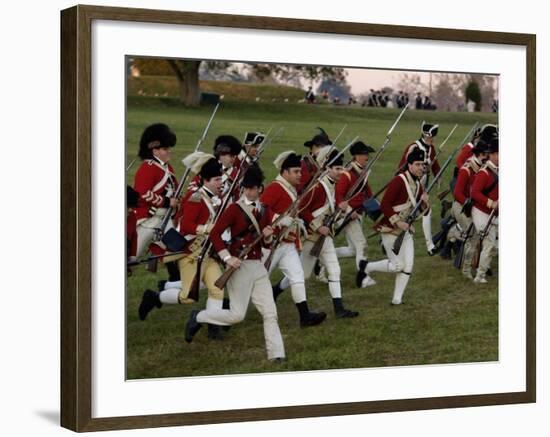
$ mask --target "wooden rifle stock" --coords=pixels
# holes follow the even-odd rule
[[[457,269],[461,270],[462,269],[465,250],[465,246],[467,241],[470,237],[471,235],[471,231],[473,227],[473,221],[469,226],[465,233],[465,235],[463,235],[463,240],[460,248],[456,256],[454,261],[454,265]]]
[[[479,234],[479,238],[476,247],[472,261],[472,265],[473,269],[478,268],[479,264],[480,256],[482,249],[482,245],[483,241],[487,235],[493,220],[496,213],[496,209],[493,209],[484,228],[483,228]]]

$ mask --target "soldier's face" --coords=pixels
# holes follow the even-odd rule
[[[480,153],[479,156],[480,161],[483,163],[485,163],[487,160],[489,155],[487,154],[489,153]]]
[[[302,174],[301,172],[301,168],[299,167],[294,167],[287,169],[283,170],[282,177],[286,180],[292,185],[297,187],[300,183]]]
[[[360,155],[355,155],[355,159],[357,163],[361,166],[363,166],[367,163],[369,159],[369,155],[367,154],[358,154]]]
[[[171,148],[169,147],[159,147],[161,148],[157,148],[153,149],[153,156],[154,156],[160,160],[165,163],[169,161],[171,157]]]
[[[210,190],[214,194],[219,196],[221,193],[222,181],[222,177],[220,176],[216,176],[204,182],[205,187]]]
[[[257,201],[260,195],[260,187],[251,187],[249,188],[244,188],[244,194],[249,201]]]
[[[236,157],[233,155],[228,154],[224,154],[219,156],[219,160],[222,164],[224,168],[227,168],[232,167],[235,161]]]
[[[423,176],[425,167],[425,165],[423,161],[414,161],[413,163],[408,165],[409,172],[415,176],[419,178]]]
[[[257,154],[258,149],[258,145],[251,145],[247,146],[247,151],[250,157],[255,157]]]
[[[423,140],[424,140],[425,143],[429,145],[433,145],[434,141],[434,137],[430,136],[424,136]]]
[[[344,171],[344,167],[342,166],[331,166],[333,167],[329,167],[329,171],[328,174],[333,180],[338,181]]]
[[[499,164],[499,156],[498,152],[488,153],[488,159],[496,166],[500,165]]]

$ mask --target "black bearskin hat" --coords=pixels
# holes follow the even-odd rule
[[[215,158],[211,158],[203,164],[199,173],[200,177],[204,180],[210,179],[214,177],[222,176],[222,164]]]
[[[488,144],[488,153],[498,153],[499,151],[499,141],[498,137],[495,137],[490,140]]]
[[[254,164],[249,167],[243,177],[241,184],[242,188],[247,188],[260,187],[263,185],[264,177],[263,171],[261,169],[257,164]]]
[[[417,161],[424,161],[425,159],[425,152],[421,149],[419,147],[416,147],[408,154],[407,159],[407,163],[410,164]]]
[[[310,148],[315,145],[324,147],[325,146],[332,145],[332,141],[329,139],[328,135],[322,128],[318,127],[317,128],[320,132],[320,133],[314,136],[311,140],[304,142],[304,146]]]
[[[239,140],[235,137],[230,135],[221,135],[216,138],[214,145],[214,154],[217,158],[221,155],[226,154],[230,154],[236,157],[240,153],[242,149],[242,145]]]
[[[329,167],[338,166],[342,166],[343,164],[343,154],[342,154],[337,150],[335,149],[330,152],[326,158],[326,162]],[[334,158],[338,155],[339,155],[335,160]]]
[[[429,137],[434,137],[437,135],[438,131],[439,125],[435,124],[431,124],[424,122],[422,124],[421,131],[422,135]]]
[[[176,135],[166,124],[160,123],[149,125],[143,132],[140,140],[138,156],[143,160],[153,158],[152,151],[154,148],[167,147],[174,147],[176,143]]]

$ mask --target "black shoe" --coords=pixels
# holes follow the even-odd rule
[[[440,253],[441,258],[446,260],[450,260],[452,257],[452,253],[453,243],[449,241],[447,241],[441,250]]]
[[[281,364],[285,362],[287,360],[283,357],[277,357],[269,360],[271,361],[269,362],[276,364]]]
[[[323,322],[326,318],[326,313],[324,312],[309,312],[308,314],[300,319],[300,325],[302,328],[305,327],[314,326],[319,324]]]
[[[165,280],[161,280],[157,282],[157,288],[159,292],[164,290],[165,288],[165,284],[169,281]]]
[[[195,335],[200,329],[202,326],[197,320],[197,316],[200,310],[192,310],[188,320],[185,327],[185,341],[188,343],[192,342]]]
[[[141,302],[138,310],[138,314],[141,321],[145,320],[148,314],[154,307],[161,308],[162,304],[159,298],[159,293],[153,290],[147,289],[143,294]]]
[[[335,314],[336,318],[353,318],[358,316],[359,314],[359,312],[350,310],[345,308],[334,312],[336,313]]]
[[[224,339],[224,338],[221,331],[221,326],[212,324],[208,324],[208,338],[212,340],[216,340],[220,341]]]
[[[493,272],[492,272],[491,268],[488,268],[485,274],[490,277],[493,276]]]
[[[278,297],[284,290],[285,289],[282,289],[280,285],[282,281],[282,279],[274,285],[272,287],[273,297],[275,301],[276,301]]]
[[[356,275],[356,287],[359,288],[361,287],[363,280],[367,277],[367,273],[365,271],[366,267],[368,263],[366,260],[361,260],[359,264],[359,269]]]

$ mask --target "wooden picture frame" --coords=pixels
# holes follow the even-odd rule
[[[61,425],[77,432],[168,426],[358,414],[535,402],[536,398],[536,240],[535,235],[536,199],[536,151],[536,70],[535,65],[536,35],[465,30],[291,19],[270,17],[244,16],[88,6],[76,6],[61,12],[61,227],[62,231],[61,254]],[[94,20],[122,21],[287,31],[477,43],[486,43],[522,46],[526,48],[526,114],[527,176],[526,292],[526,391],[475,395],[407,399],[230,410],[213,412],[204,411],[170,414],[92,418],[92,278],[91,267],[92,259],[91,176],[92,172],[91,125],[92,92],[91,88],[92,24]]]

